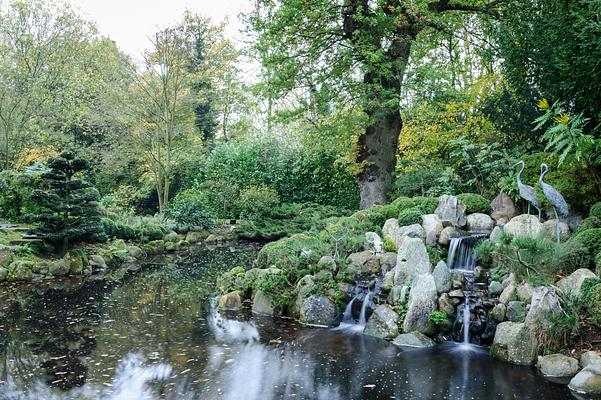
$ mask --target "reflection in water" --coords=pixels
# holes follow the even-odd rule
[[[94,283],[39,292],[37,288],[0,297],[0,399],[18,400],[49,399],[89,400],[94,399],[112,400],[181,399],[185,400],[372,399],[569,399],[569,394],[563,387],[544,382],[533,369],[510,366],[491,359],[486,350],[458,351],[457,345],[450,343],[423,350],[402,350],[384,341],[362,335],[321,329],[308,329],[288,320],[252,318],[248,315],[222,315],[203,306],[201,299],[206,288],[199,287],[198,282],[213,281],[216,270],[229,268],[219,262],[229,254],[210,252],[212,259],[192,258],[177,266],[141,273],[119,286]]]

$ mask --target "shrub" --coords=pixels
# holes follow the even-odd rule
[[[179,193],[168,205],[166,211],[166,216],[174,220],[179,224],[191,227],[211,228],[214,224],[213,218],[207,207],[208,200],[204,194],[200,192],[192,190],[186,190]]]
[[[594,217],[598,219],[601,219],[601,202],[598,202],[592,206],[589,212],[589,216],[592,217]]]
[[[601,279],[595,278],[588,278],[584,280],[581,289],[582,295],[580,301],[582,307],[594,325],[601,326]]]
[[[274,190],[264,185],[252,186],[241,191],[239,195],[238,206],[242,218],[254,219],[268,216],[272,213],[274,208],[278,206],[280,202],[279,194]]]
[[[433,311],[430,315],[430,319],[434,324],[434,325],[438,326],[445,322],[447,318],[447,316],[445,312],[441,311]]]
[[[413,207],[408,209],[407,209],[400,212],[398,217],[399,225],[403,226],[415,224],[421,224],[422,220],[422,216],[423,212],[421,208],[417,207]]]
[[[601,250],[601,228],[593,228],[581,232],[573,236],[569,239],[561,246],[559,260],[564,273],[570,273],[579,268],[593,268],[596,256]]]
[[[457,198],[463,202],[466,206],[466,212],[469,214],[474,213],[478,213],[489,214],[492,210],[490,203],[487,199],[480,195],[472,193],[463,193],[458,195],[457,194]]]
[[[265,245],[260,251],[257,259],[259,267],[264,268],[273,266],[295,274],[300,272],[299,278],[303,275],[302,271],[312,265],[317,263],[322,256],[329,253],[330,248],[329,243],[323,241],[313,235],[307,234],[296,234]]]
[[[220,294],[226,294],[235,291],[242,291],[244,288],[244,284],[245,272],[244,268],[237,266],[228,271],[223,273],[217,280],[217,289]]]
[[[427,245],[426,248],[429,258],[430,262],[435,265],[442,260],[442,254],[441,250],[437,247],[435,246]]]
[[[389,238],[384,240],[384,251],[387,252],[396,252],[397,250],[395,245],[393,241]]]
[[[474,251],[477,258],[483,266],[489,267],[489,268],[493,266],[494,254],[497,248],[496,244],[489,240],[484,240],[479,242],[478,242],[474,248]]]
[[[601,218],[594,216],[589,216],[588,218],[584,219],[580,225],[578,227],[575,232],[575,234],[578,234],[587,230],[597,228],[601,228]]]

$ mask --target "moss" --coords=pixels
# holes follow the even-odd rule
[[[463,202],[466,206],[466,212],[469,214],[474,213],[478,213],[489,214],[492,210],[490,203],[487,199],[480,195],[472,193],[463,193],[458,195],[457,194],[457,198]]]
[[[21,239],[21,235],[20,234],[7,229],[0,229],[0,245],[9,245],[12,241]]]
[[[397,250],[395,245],[393,241],[389,238],[384,240],[384,251],[387,252],[396,252]]]
[[[238,291],[242,292],[244,287],[245,272],[244,268],[238,266],[222,274],[217,280],[217,289],[220,294],[224,294],[229,293],[234,291]]]
[[[258,267],[265,268],[273,266],[288,271],[295,271],[304,269],[316,264],[322,256],[329,253],[330,248],[328,243],[321,240],[314,235],[308,234],[297,234],[265,245],[260,251],[258,257]]]
[[[580,300],[581,306],[589,317],[592,323],[597,326],[601,326],[601,279],[595,278],[588,278],[584,280],[581,289],[582,296]]]
[[[422,220],[422,216],[423,212],[421,208],[416,206],[402,211],[399,213],[398,220],[400,226],[405,226],[415,224],[421,224]]]

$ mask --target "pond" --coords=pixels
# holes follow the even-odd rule
[[[486,350],[462,351],[460,346],[451,343],[439,345],[431,349],[403,351],[385,341],[361,335],[304,327],[290,320],[257,318],[249,315],[221,315],[211,310],[210,301],[201,301],[209,291],[217,273],[238,263],[249,263],[256,251],[251,248],[226,248],[205,251],[161,268],[148,269],[119,283],[93,282],[78,282],[46,287],[3,286],[0,298],[0,399],[105,399],[118,400],[174,399],[229,400],[313,399],[539,399],[559,400],[572,398],[566,388],[544,381],[534,369],[513,366],[491,359]]]

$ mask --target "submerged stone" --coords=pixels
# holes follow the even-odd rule
[[[417,332],[410,333],[401,334],[395,338],[392,342],[395,346],[406,347],[420,348],[433,347],[435,344],[435,342],[424,334]]]
[[[328,297],[314,295],[304,299],[300,312],[300,322],[305,324],[312,325],[330,327],[337,326],[341,320],[341,315],[335,303],[332,302]]]
[[[399,316],[390,306],[382,304],[376,307],[373,313],[367,322],[364,332],[367,335],[383,338],[392,338],[398,335],[399,329],[398,322],[399,324]]]
[[[535,334],[526,324],[507,321],[499,324],[497,327],[493,343],[491,347],[491,354],[495,357],[514,364],[523,365],[531,365],[535,364],[538,347],[538,341]]]

